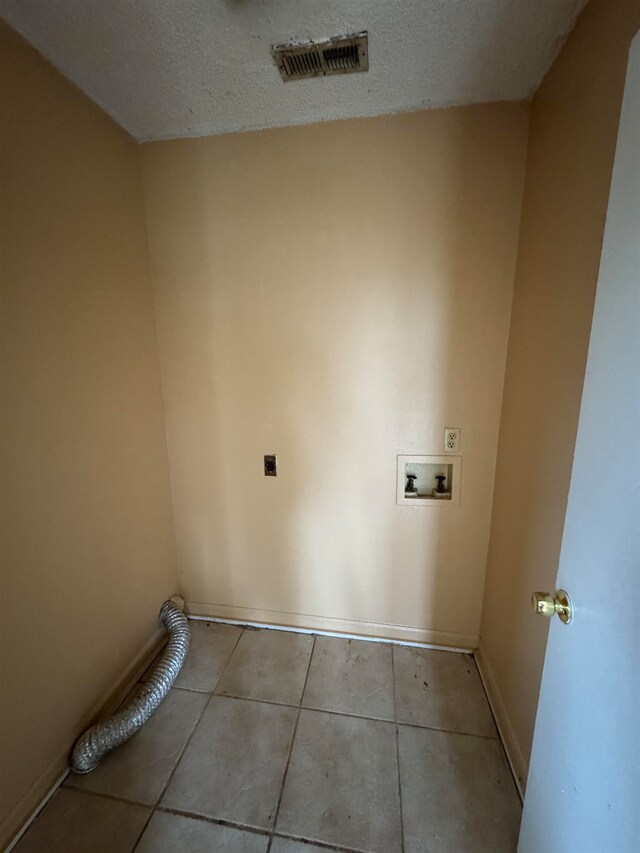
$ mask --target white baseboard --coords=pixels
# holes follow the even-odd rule
[[[478,668],[498,729],[520,798],[524,799],[528,769],[524,756],[499,691],[480,637],[474,654]]]
[[[42,809],[63,783],[69,772],[69,756],[72,744],[66,744],[63,750],[40,775],[0,823],[0,849],[6,853],[12,850]],[[98,700],[89,715],[91,722],[113,713],[124,700],[156,656],[166,638],[158,629],[145,644],[125,671]]]
[[[201,618],[209,620],[277,629],[302,632],[399,643],[421,647],[430,647],[470,653],[476,646],[476,636],[384,623],[379,623],[313,615],[199,602],[187,601],[186,610],[190,618]]]

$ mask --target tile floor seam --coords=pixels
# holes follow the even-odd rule
[[[158,805],[161,801],[190,742],[193,737],[196,730],[203,717],[207,707],[211,701],[211,695],[205,702],[201,713],[195,723],[191,732],[178,756],[173,768],[167,779],[167,780],[154,804],[152,805],[150,814],[141,833],[138,837],[132,849],[131,853],[135,852],[149,824]]]
[[[196,688],[192,688],[181,686],[173,685],[171,690],[175,690],[188,693],[194,693],[202,695],[202,694],[207,695],[212,695],[212,690],[199,690]]]
[[[211,695],[204,704],[203,708],[190,733],[182,749],[180,752],[172,770],[159,796],[153,805],[154,810],[158,806],[166,792],[179,764],[181,761],[199,725],[202,720],[207,709],[212,699]]]
[[[311,709],[298,706],[299,713],[292,737],[287,765],[284,773],[278,804],[274,818],[273,828],[268,830],[223,819],[210,817],[202,814],[160,805],[161,801],[183,755],[212,698],[213,693],[207,702],[168,780],[155,805],[110,794],[85,790],[68,783],[68,788],[82,795],[93,796],[112,801],[125,803],[149,809],[149,815],[132,849],[132,853],[136,850],[155,812],[160,811],[233,828],[262,836],[269,836],[269,844],[276,837],[319,845],[328,850],[343,851],[347,853],[366,853],[366,851],[350,848],[328,845],[324,842],[302,836],[297,836],[275,831],[275,828],[295,739],[301,710],[312,710],[318,713],[331,713],[337,716],[352,716],[358,719],[370,719],[375,722],[390,722],[327,711],[320,709]],[[458,734],[483,740],[497,740],[487,736],[438,729],[422,726],[397,722],[395,726],[396,730],[396,750],[397,754],[401,828],[403,834],[402,797],[400,774],[400,762],[398,736],[400,725],[411,729],[435,731],[445,734]],[[266,704],[277,704],[261,700],[250,700],[240,697],[240,701],[257,701]],[[222,697],[235,699],[237,697]],[[265,852],[270,851],[270,845]],[[404,851],[404,837],[402,841]]]
[[[318,711],[336,715],[381,722],[394,723],[394,719],[386,717],[376,717],[345,711],[341,711],[313,705],[288,703],[274,700],[251,697],[230,693],[213,693],[209,695],[214,695],[222,698],[226,698],[250,701],[273,705],[280,707],[299,708],[306,710]]]
[[[135,853],[135,852],[150,822],[157,807],[160,803],[166,792],[177,769],[204,715],[207,708],[212,700],[213,692],[210,692],[202,710],[191,732],[178,756],[173,768],[159,796],[151,808],[150,814],[130,853]],[[227,660],[222,668],[220,678],[224,671],[232,654],[235,649],[240,638],[244,632],[244,629],[240,633]],[[193,692],[201,692],[199,691],[190,691]]]
[[[146,831],[147,828],[155,812],[155,808],[151,807],[150,812],[140,832],[131,849],[131,853],[134,853],[140,842],[142,837]]]
[[[210,695],[221,698],[225,698],[271,705],[296,709],[301,707],[299,703],[295,704],[266,699],[252,697],[229,693],[215,693],[215,692]]]
[[[446,734],[451,734],[477,738],[483,740],[496,742],[500,742],[499,738],[493,736],[467,732],[450,729],[446,729],[433,726],[428,726],[412,723],[410,723],[399,720],[397,723],[398,726],[403,726],[409,728],[425,730],[438,732]]]
[[[268,837],[270,841],[275,838],[302,842],[306,844],[314,845],[329,851],[338,851],[338,853],[368,853],[368,851],[358,848],[345,847],[309,838],[305,836],[293,835],[281,832],[277,832],[221,818],[216,818],[199,813],[173,807],[158,805],[152,811],[159,812],[213,824],[234,829],[263,837]]]
[[[397,773],[400,820],[401,844],[401,853],[405,853],[404,826],[401,777],[400,766],[399,733],[399,728],[397,716],[396,689],[395,666],[393,647],[391,653],[392,679],[394,719],[396,751]]]
[[[303,705],[300,707],[304,710],[318,711],[343,716],[360,719],[364,719],[376,722],[383,722],[393,724],[395,720],[388,717],[374,717],[347,711],[342,711],[331,709],[324,707],[319,707],[312,705]]]
[[[346,847],[338,845],[333,845],[329,843],[308,838],[307,836],[292,835],[284,833],[272,833],[272,839],[281,838],[287,840],[295,841],[314,846],[327,851],[336,851],[336,853],[370,853],[372,852],[361,848]]]
[[[203,814],[173,807],[159,805],[154,808],[154,811],[206,822],[216,825],[234,829],[263,837],[267,837],[271,835],[271,830],[266,829],[222,818],[217,818]]]
[[[374,717],[342,711],[337,711],[325,708],[321,708],[305,705],[299,705],[225,693],[213,693],[209,695],[221,698],[259,703],[297,709],[306,710],[351,718],[398,725],[450,734],[457,734],[495,741],[500,741],[499,737],[495,736],[438,727],[409,722],[401,719],[397,720],[378,717]]]
[[[308,661],[307,668],[298,706],[298,711],[294,727],[287,759],[283,776],[271,831],[271,835],[267,847],[266,853],[270,853],[271,847],[283,796],[287,775],[289,768],[294,747],[295,739],[302,709],[302,703],[307,683],[316,642],[316,635],[312,635],[313,638],[311,650]]]
[[[76,787],[71,784],[64,786],[64,789],[73,791],[79,794],[98,797],[104,799],[121,803],[127,803],[131,805],[143,807],[152,811],[155,809],[155,806],[139,801],[112,794],[94,791]]]
[[[211,691],[209,690],[210,696],[216,695],[216,690],[234,653],[236,650],[241,639],[244,634],[246,629],[244,627],[240,632],[229,654]]]
[[[91,791],[76,787],[71,784],[64,786],[69,790],[81,795],[98,797],[110,801],[132,805],[144,808],[149,810],[149,814],[144,824],[131,849],[131,853],[134,853],[155,811],[155,806],[135,800],[127,799],[113,795]]]

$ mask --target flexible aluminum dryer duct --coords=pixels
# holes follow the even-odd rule
[[[154,713],[173,685],[187,654],[190,638],[188,622],[181,609],[173,599],[164,602],[159,613],[159,622],[168,631],[169,639],[161,658],[149,678],[129,702],[117,712],[91,727],[77,740],[72,752],[71,767],[74,772],[82,774],[91,772],[106,754],[133,736]],[[185,605],[176,595],[174,598]]]

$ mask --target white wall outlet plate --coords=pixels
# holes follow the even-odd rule
[[[460,447],[460,442],[461,432],[460,428],[450,427],[445,429],[444,448],[445,452],[458,452]]]

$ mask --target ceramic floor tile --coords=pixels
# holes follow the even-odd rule
[[[175,683],[175,687],[206,692],[213,691],[225,667],[242,632],[241,627],[217,623],[189,620],[189,625],[191,632],[190,646],[186,659]]]
[[[423,726],[464,733],[497,737],[495,725],[473,657],[469,654],[395,646],[393,650],[395,673],[396,711],[398,721]]]
[[[399,853],[401,846],[400,816],[395,726],[391,723],[325,713],[320,711],[302,710],[289,766],[276,828],[278,832],[307,839],[379,853]]]
[[[40,814],[14,849],[15,853],[96,853],[130,853],[142,831],[151,811],[146,807],[96,796],[92,794],[62,788],[54,796],[50,802]]]
[[[301,698],[313,644],[313,636],[265,629],[245,630],[235,650],[216,689],[217,693],[291,704],[299,704]]]
[[[308,707],[390,720],[394,719],[392,654],[390,645],[356,640],[317,636],[315,643],[302,705]]]
[[[106,756],[95,770],[85,775],[70,774],[65,784],[70,787],[118,797],[155,806],[174,768],[187,741],[203,711],[210,696],[176,689],[172,689],[151,718],[131,739]]]
[[[178,766],[162,801],[162,805],[210,817],[266,829],[272,827],[298,709],[258,702],[213,696]]]
[[[136,849],[136,853],[209,853],[214,850],[218,853],[265,853],[268,843],[268,836],[241,831],[234,828],[222,826],[208,822],[156,810]]]
[[[519,799],[499,742],[491,739],[411,727],[399,726],[400,763],[405,845],[406,853],[512,853],[516,850],[521,809]]]

